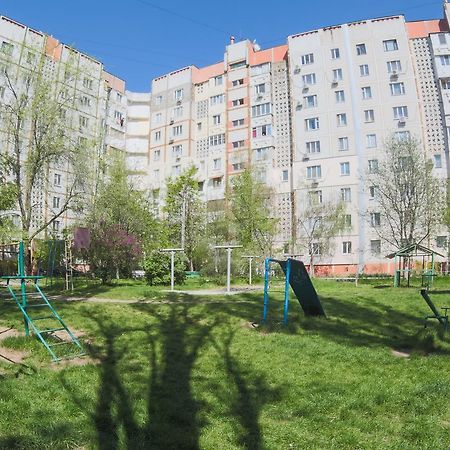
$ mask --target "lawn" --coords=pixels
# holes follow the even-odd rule
[[[8,338],[1,345],[30,352],[23,366],[0,363],[0,448],[175,449],[448,449],[450,444],[450,332],[443,337],[433,322],[424,331],[423,318],[429,311],[415,289],[394,289],[380,283],[355,285],[330,281],[316,281],[316,286],[328,318],[304,318],[296,301],[291,300],[288,329],[281,326],[282,293],[277,291],[271,296],[270,324],[254,328],[251,323],[260,319],[262,305],[262,293],[249,293],[227,297],[197,297],[173,294],[139,284],[109,288],[107,298],[121,298],[139,298],[135,291],[147,289],[146,302],[105,304],[55,301],[54,306],[74,329],[83,330],[86,349],[96,363],[80,366],[52,367],[44,349],[34,339]],[[22,320],[11,302],[0,302],[0,325],[21,328]],[[442,281],[432,298],[442,307],[449,296]],[[410,357],[393,356],[394,349]]]

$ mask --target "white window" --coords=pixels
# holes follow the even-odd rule
[[[444,33],[438,33],[439,44],[442,45],[446,45],[447,41],[446,43],[446,34]]]
[[[161,140],[161,131],[156,131],[154,135],[154,140],[157,141]]]
[[[255,156],[255,160],[257,161],[261,161],[266,160],[269,152],[269,147],[262,147],[254,150]]]
[[[344,217],[344,224],[345,228],[350,229],[352,228],[352,218],[351,214],[345,214]]]
[[[393,74],[400,73],[402,69],[400,60],[394,60],[392,61],[388,61],[387,64],[387,69],[389,74]]]
[[[214,189],[218,189],[222,187],[222,177],[217,177],[219,178],[213,178],[212,183]]]
[[[258,117],[264,115],[271,114],[271,103],[264,103],[266,104],[261,104],[253,106],[252,107],[252,117]]]
[[[178,106],[173,109],[173,116],[174,118],[178,118],[182,117],[183,113],[183,106]]]
[[[55,173],[54,176],[54,186],[61,186],[61,174],[57,173]]]
[[[395,119],[403,119],[408,117],[408,110],[407,106],[400,106],[396,107],[393,107],[394,120]]]
[[[224,101],[224,94],[220,94],[210,97],[210,104],[211,106],[219,104],[222,104]]]
[[[176,145],[172,147],[172,156],[173,158],[177,158],[182,156],[182,150],[183,152],[182,145]]]
[[[376,134],[367,134],[366,137],[366,147],[369,148],[376,148],[377,146],[377,139]]]
[[[233,120],[232,122],[232,126],[234,127],[243,126],[245,122],[245,119],[242,118],[242,119]]]
[[[371,253],[374,255],[380,255],[381,253],[381,240],[372,240],[370,241]]]
[[[318,130],[319,128],[319,118],[315,117],[317,118],[311,118],[305,119],[305,127],[307,131]]]
[[[153,155],[153,160],[155,161],[159,161],[160,159],[161,154],[161,150],[154,150]]]
[[[338,139],[339,147],[339,151],[347,151],[349,148],[349,144],[348,137],[342,137]]]
[[[340,113],[338,114],[337,115],[337,126],[346,126],[347,124],[347,117],[346,113]]]
[[[237,163],[233,163],[232,166],[232,170],[235,171],[244,170],[245,168],[245,163],[243,162],[239,162]]]
[[[239,86],[244,84],[244,79],[236,79],[238,80],[233,80],[232,82],[232,86],[234,87]]]
[[[116,101],[119,103],[121,103],[122,99],[122,93],[121,95],[118,91],[116,94]]]
[[[238,141],[233,141],[232,143],[232,147],[236,149],[236,148],[240,148],[245,146],[245,140],[240,140]]]
[[[79,118],[79,126],[82,127],[87,127],[89,123],[89,119],[87,117],[80,115]]]
[[[434,154],[434,167],[437,168],[442,168],[442,158],[440,154]]]
[[[217,115],[213,115],[213,124],[215,125],[219,125],[221,122],[221,115],[219,114]]]
[[[174,99],[177,101],[181,101],[183,97],[183,89],[176,89],[174,92]]]
[[[180,175],[181,171],[181,165],[174,165],[173,167],[172,165],[172,169],[171,172],[173,176],[177,176]]]
[[[301,64],[304,65],[312,64],[314,61],[314,57],[313,53],[309,53],[301,56]]]
[[[363,43],[356,45],[356,52],[358,56],[364,55],[368,54],[367,53],[366,45]]]
[[[254,138],[258,138],[272,135],[272,126],[273,125],[270,124],[257,127],[253,127],[252,130],[252,137]]]
[[[4,86],[0,86],[0,98],[4,98],[5,91],[5,87]]]
[[[394,137],[399,141],[405,141],[409,139],[410,139],[410,132],[408,131],[399,131],[394,133]]]
[[[375,160],[369,160],[368,163],[368,169],[371,174],[377,173],[378,169],[378,160],[374,159]]]
[[[350,254],[352,251],[352,245],[351,241],[344,241],[342,244],[342,253],[345,254]]]
[[[308,201],[309,205],[314,205],[321,204],[323,201],[322,191],[320,190],[317,190],[313,191],[309,191],[308,194]]]
[[[155,116],[155,124],[161,124],[162,122],[162,113],[157,113]]]
[[[154,181],[159,181],[160,170],[159,169],[155,169],[154,171],[153,169],[153,175]]]
[[[447,236],[436,236],[436,247],[441,248],[446,248],[447,246]]]
[[[366,123],[369,123],[374,122],[374,110],[370,109],[371,110],[364,110],[364,118]]]
[[[213,169],[216,170],[220,170],[221,168],[221,159],[219,158],[217,158],[213,160]]]
[[[383,45],[384,51],[394,51],[398,50],[398,44],[396,39],[390,39],[392,40],[387,40],[383,41]]]
[[[242,105],[244,105],[244,100],[242,97],[241,99],[237,99],[232,101],[232,106],[234,107]]]
[[[225,134],[217,134],[219,135],[214,135],[209,137],[209,145],[211,146],[215,146],[220,145],[225,143]]]
[[[348,162],[342,162],[344,163],[340,163],[340,175],[342,176],[346,176],[350,175],[350,163]]]
[[[88,106],[88,108],[91,104],[91,99],[87,96],[81,96],[80,98],[80,102],[82,106]],[[117,112],[116,110],[115,112]]]
[[[306,151],[308,154],[315,153],[320,153],[320,141],[309,141],[311,142],[306,142]]]
[[[372,98],[372,94],[371,87],[367,86],[366,87],[362,87],[362,98],[365,99],[370,99]]]
[[[175,136],[180,136],[182,134],[183,126],[181,125],[177,125],[172,128],[172,135]]]
[[[370,218],[371,226],[373,227],[377,227],[381,225],[381,214],[378,212],[373,212],[371,213],[370,214]]]
[[[266,92],[266,84],[264,83],[262,83],[255,86],[255,94],[258,95],[262,94]]]
[[[345,94],[343,90],[338,90],[340,91],[335,91],[335,95],[336,101],[337,103],[341,103],[345,102]]]
[[[337,69],[334,69],[332,72],[332,78],[334,82],[340,81],[343,80],[343,72],[341,68]]]
[[[317,100],[317,95],[311,95],[307,96],[304,96],[304,107],[307,108],[315,107],[318,105]]]
[[[370,186],[369,189],[369,197],[370,199],[374,199],[376,195],[376,190],[377,190],[376,186]]]
[[[271,72],[270,71],[271,66],[270,63],[264,63],[259,65],[253,66],[251,68],[251,74],[254,75],[259,75],[267,73]]]
[[[450,88],[450,79],[441,79],[441,83],[442,89],[447,90],[449,90]]]
[[[219,75],[214,78],[214,82],[215,86],[219,86],[223,84],[223,75]]]
[[[395,83],[390,83],[391,96],[392,95],[394,96],[399,95],[403,95],[405,94],[405,90],[404,83],[402,82],[397,82]]]
[[[59,208],[60,206],[60,197],[58,197],[54,196],[52,200],[53,209],[54,208]]]
[[[0,51],[5,54],[11,56],[13,52],[14,48],[14,45],[6,41],[3,41],[0,48]]]
[[[313,242],[312,244],[311,253],[314,255],[320,255],[321,253],[321,244],[316,242]]]
[[[163,99],[162,95],[159,95],[155,97],[155,105],[161,105],[163,100]]]
[[[308,166],[307,169],[307,179],[312,179],[321,178],[321,167],[320,165],[317,165],[313,166]]]
[[[340,52],[339,48],[335,48],[331,49],[331,58],[334,59],[339,59],[340,57]]]
[[[360,76],[369,76],[369,68],[368,64],[364,64],[359,66],[360,70]]]
[[[85,77],[83,80],[83,87],[87,88],[88,89],[92,89],[93,84],[93,80],[89,78]]]
[[[315,73],[309,73],[311,74],[306,74],[302,76],[303,84],[306,85],[315,85],[316,83],[316,77]]]
[[[351,188],[347,187],[345,188],[341,188],[341,200],[344,202],[351,202]]]
[[[288,170],[283,170],[282,173],[282,180],[283,182],[287,182],[289,179],[289,174]]]
[[[54,220],[52,224],[53,231],[58,232],[60,229],[60,221],[58,220]]]

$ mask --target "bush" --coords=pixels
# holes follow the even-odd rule
[[[144,258],[144,266],[146,279],[149,285],[170,285],[171,277],[171,258],[169,253],[163,253],[156,251],[152,251]],[[184,254],[178,252],[175,254],[174,267],[174,280],[176,284],[183,284],[185,280],[186,276],[185,272],[187,263],[187,259]]]

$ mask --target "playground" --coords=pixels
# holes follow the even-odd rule
[[[86,356],[53,364],[47,350],[39,340],[24,336],[23,316],[14,301],[3,296],[0,305],[0,330],[11,329],[16,331],[0,341],[0,348],[21,355],[20,362],[14,364],[0,357],[0,396],[2,403],[0,422],[0,448],[169,448],[286,449],[323,448],[355,449],[392,448],[447,449],[450,441],[450,351],[449,334],[438,320],[423,321],[432,312],[416,288],[390,287],[391,282],[361,282],[357,285],[345,282],[314,280],[313,285],[326,316],[305,313],[291,289],[288,297],[289,319],[286,326],[284,319],[286,303],[285,278],[281,275],[270,280],[266,322],[262,323],[264,292],[262,284],[256,290],[230,295],[199,295],[205,287],[192,280],[185,286],[175,286],[175,290],[196,291],[195,295],[173,292],[134,280],[116,282],[105,286],[93,282],[76,285],[70,298],[56,285],[47,289],[47,296],[54,308],[79,338]],[[443,277],[436,280],[429,295],[438,310],[449,303],[450,283]]]

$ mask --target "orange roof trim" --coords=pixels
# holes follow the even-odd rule
[[[449,25],[445,19],[435,19],[437,20],[432,20],[412,22],[408,22],[406,23],[408,38],[413,39],[427,37],[429,34],[449,31]]]

